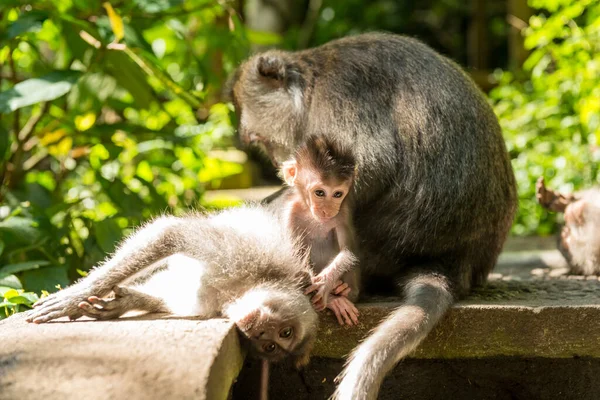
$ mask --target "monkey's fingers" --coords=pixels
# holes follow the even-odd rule
[[[342,318],[340,309],[336,302],[331,302],[326,306],[331,310],[332,310],[337,320],[339,325],[344,325],[344,321]]]
[[[96,307],[88,302],[82,301],[84,302],[80,302],[78,306],[83,314],[91,318],[102,320],[116,319],[122,314],[120,310],[116,309],[110,310]]]
[[[351,289],[349,286],[347,289],[340,293],[340,296],[346,297],[350,294],[351,290]]]
[[[336,286],[332,292],[334,294],[338,295],[344,292],[348,289],[348,294],[350,290],[350,289],[348,284],[340,281],[338,281],[342,283],[336,283]]]
[[[338,300],[340,300],[340,307],[344,313],[344,314],[347,318],[351,319],[354,325],[358,325],[358,317],[359,313],[358,310],[351,301],[344,297],[342,297]],[[353,324],[348,324],[351,325]]]
[[[45,323],[55,319],[57,319],[65,316],[64,312],[61,309],[60,311],[56,311],[40,316],[35,317],[31,322],[35,323],[36,324]]]
[[[99,298],[96,296],[92,296],[88,298],[88,302],[95,306],[99,306],[104,310],[113,310],[119,307],[118,301],[112,300],[106,300]]]
[[[304,294],[308,295],[309,294],[315,291],[318,291],[321,285],[315,284],[313,284],[306,289],[305,288]]]

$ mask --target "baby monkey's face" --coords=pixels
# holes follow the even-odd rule
[[[235,302],[237,316],[234,320],[239,330],[251,343],[252,351],[262,358],[275,362],[283,360],[288,356],[292,357],[297,366],[301,366],[307,363],[316,334],[317,316],[308,298],[301,293],[290,293],[280,292],[273,289],[271,291],[262,289],[250,295],[244,302],[244,309],[240,309],[242,301]]]

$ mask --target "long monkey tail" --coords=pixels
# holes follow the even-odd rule
[[[340,382],[331,400],[376,400],[379,388],[386,374],[402,359],[415,350],[450,307],[454,301],[449,278],[438,273],[427,272],[413,275],[407,280],[403,289],[405,299],[402,305],[392,312],[350,356],[343,371],[337,378]]]

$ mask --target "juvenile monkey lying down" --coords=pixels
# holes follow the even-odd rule
[[[160,217],[140,228],[121,244],[115,254],[90,272],[88,276],[67,288],[40,300],[28,314],[27,320],[36,323],[44,323],[64,316],[74,320],[84,315],[97,319],[114,319],[131,310],[201,316],[205,318],[226,317],[231,319],[259,356],[272,361],[278,361],[290,355],[297,366],[306,365],[316,336],[317,315],[303,290],[311,284],[311,271],[297,243],[280,219],[266,210],[253,206],[245,206],[207,215],[196,214],[180,218],[167,216]]]

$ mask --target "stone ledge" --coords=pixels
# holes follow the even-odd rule
[[[560,255],[556,250],[542,250],[535,252],[505,252],[486,286],[477,289],[467,298],[455,305],[411,357],[425,359],[451,359],[504,357],[553,358],[587,357],[600,358],[600,282],[596,276],[570,276]],[[339,358],[345,357],[370,330],[376,327],[385,316],[401,303],[398,299],[374,298],[368,303],[359,304],[361,323],[356,327],[340,327],[333,316],[326,316],[322,319],[320,339],[315,347],[314,355],[318,357]]]
[[[243,357],[237,331],[232,323],[221,319],[205,321],[151,315],[108,321],[81,320],[70,322],[60,320],[46,324],[36,325],[25,322],[22,313],[0,322],[0,334],[2,341],[0,348],[0,399],[30,399],[37,398],[60,399],[148,399],[152,398],[201,399],[226,399],[243,363]]]

